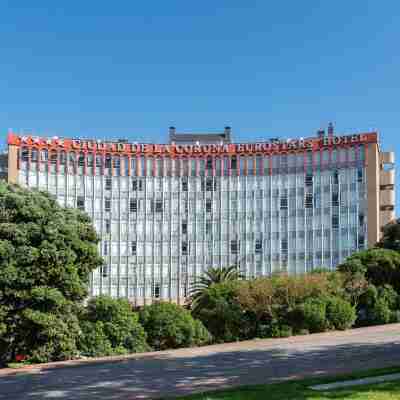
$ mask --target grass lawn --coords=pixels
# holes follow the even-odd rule
[[[323,392],[315,391],[308,388],[311,385],[365,377],[382,375],[394,373],[400,373],[400,368],[387,368],[349,375],[317,379],[310,379],[273,384],[252,386],[243,386],[239,388],[218,392],[212,392],[184,397],[179,398],[179,400],[266,400],[327,400],[334,399],[357,400],[392,400],[396,399],[400,400],[400,380],[398,381],[354,387]]]

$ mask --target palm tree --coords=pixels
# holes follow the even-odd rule
[[[207,270],[199,279],[193,286],[190,292],[190,303],[192,310],[195,310],[205,296],[208,289],[211,285],[216,284],[237,280],[243,278],[235,265],[230,267],[226,267],[220,268],[212,267]]]

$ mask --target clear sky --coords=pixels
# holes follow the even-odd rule
[[[308,136],[332,121],[341,134],[377,129],[381,134],[381,143],[385,149],[396,150],[400,158],[400,0],[324,1],[207,0],[197,1],[170,0],[166,1],[108,1],[98,0],[38,1],[0,0],[0,134],[5,139],[8,128],[27,128],[44,135],[126,138],[141,140],[166,141],[168,126],[173,125],[180,131],[220,131],[226,125],[232,126],[235,141],[281,136],[285,137]]]

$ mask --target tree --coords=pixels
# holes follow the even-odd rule
[[[383,229],[383,234],[381,240],[377,244],[378,247],[398,251],[400,251],[400,218],[387,224]]]
[[[114,299],[108,296],[99,296],[89,300],[88,304],[81,317],[82,334],[79,341],[79,348],[85,355],[92,356],[101,356],[105,355],[141,352],[148,350],[149,348],[146,342],[146,334],[139,322],[138,314],[134,312],[129,302],[125,299]]]
[[[37,361],[57,360],[73,357],[76,352],[76,339],[79,333],[79,325],[77,315],[80,303],[88,294],[89,273],[103,263],[97,249],[98,238],[88,216],[78,210],[62,208],[51,196],[45,193],[23,189],[15,185],[0,183],[0,356],[2,362],[13,360],[18,353]]]
[[[197,303],[201,302],[201,299],[204,294],[211,285],[216,284],[239,280],[242,276],[235,265],[230,267],[218,268],[211,267],[202,275],[201,275],[198,282],[196,282],[191,291],[190,296],[190,301],[192,309],[196,308]]]
[[[211,340],[211,336],[201,322],[196,320],[191,316],[190,312],[181,306],[172,303],[162,302],[157,302],[143,308],[140,312],[140,321],[144,327],[148,337],[148,343],[156,350],[161,350],[202,345],[207,343]]]
[[[397,251],[380,248],[372,248],[370,249],[358,252],[347,258],[345,262],[338,266],[338,270],[343,273],[354,275],[356,274],[361,277],[364,276],[368,282],[376,286],[391,285],[399,292],[400,290],[400,255]]]

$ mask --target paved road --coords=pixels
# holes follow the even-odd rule
[[[365,328],[344,332],[328,333],[284,339],[258,340],[192,349],[185,349],[140,355],[120,361],[92,363],[59,367],[48,365],[44,367],[22,371],[15,375],[10,375],[10,370],[0,370],[0,400],[40,400],[44,399],[79,400],[123,400],[164,398],[204,390],[212,390],[237,385],[262,383],[308,376],[320,376],[359,370],[400,365],[400,323],[386,326]]]

